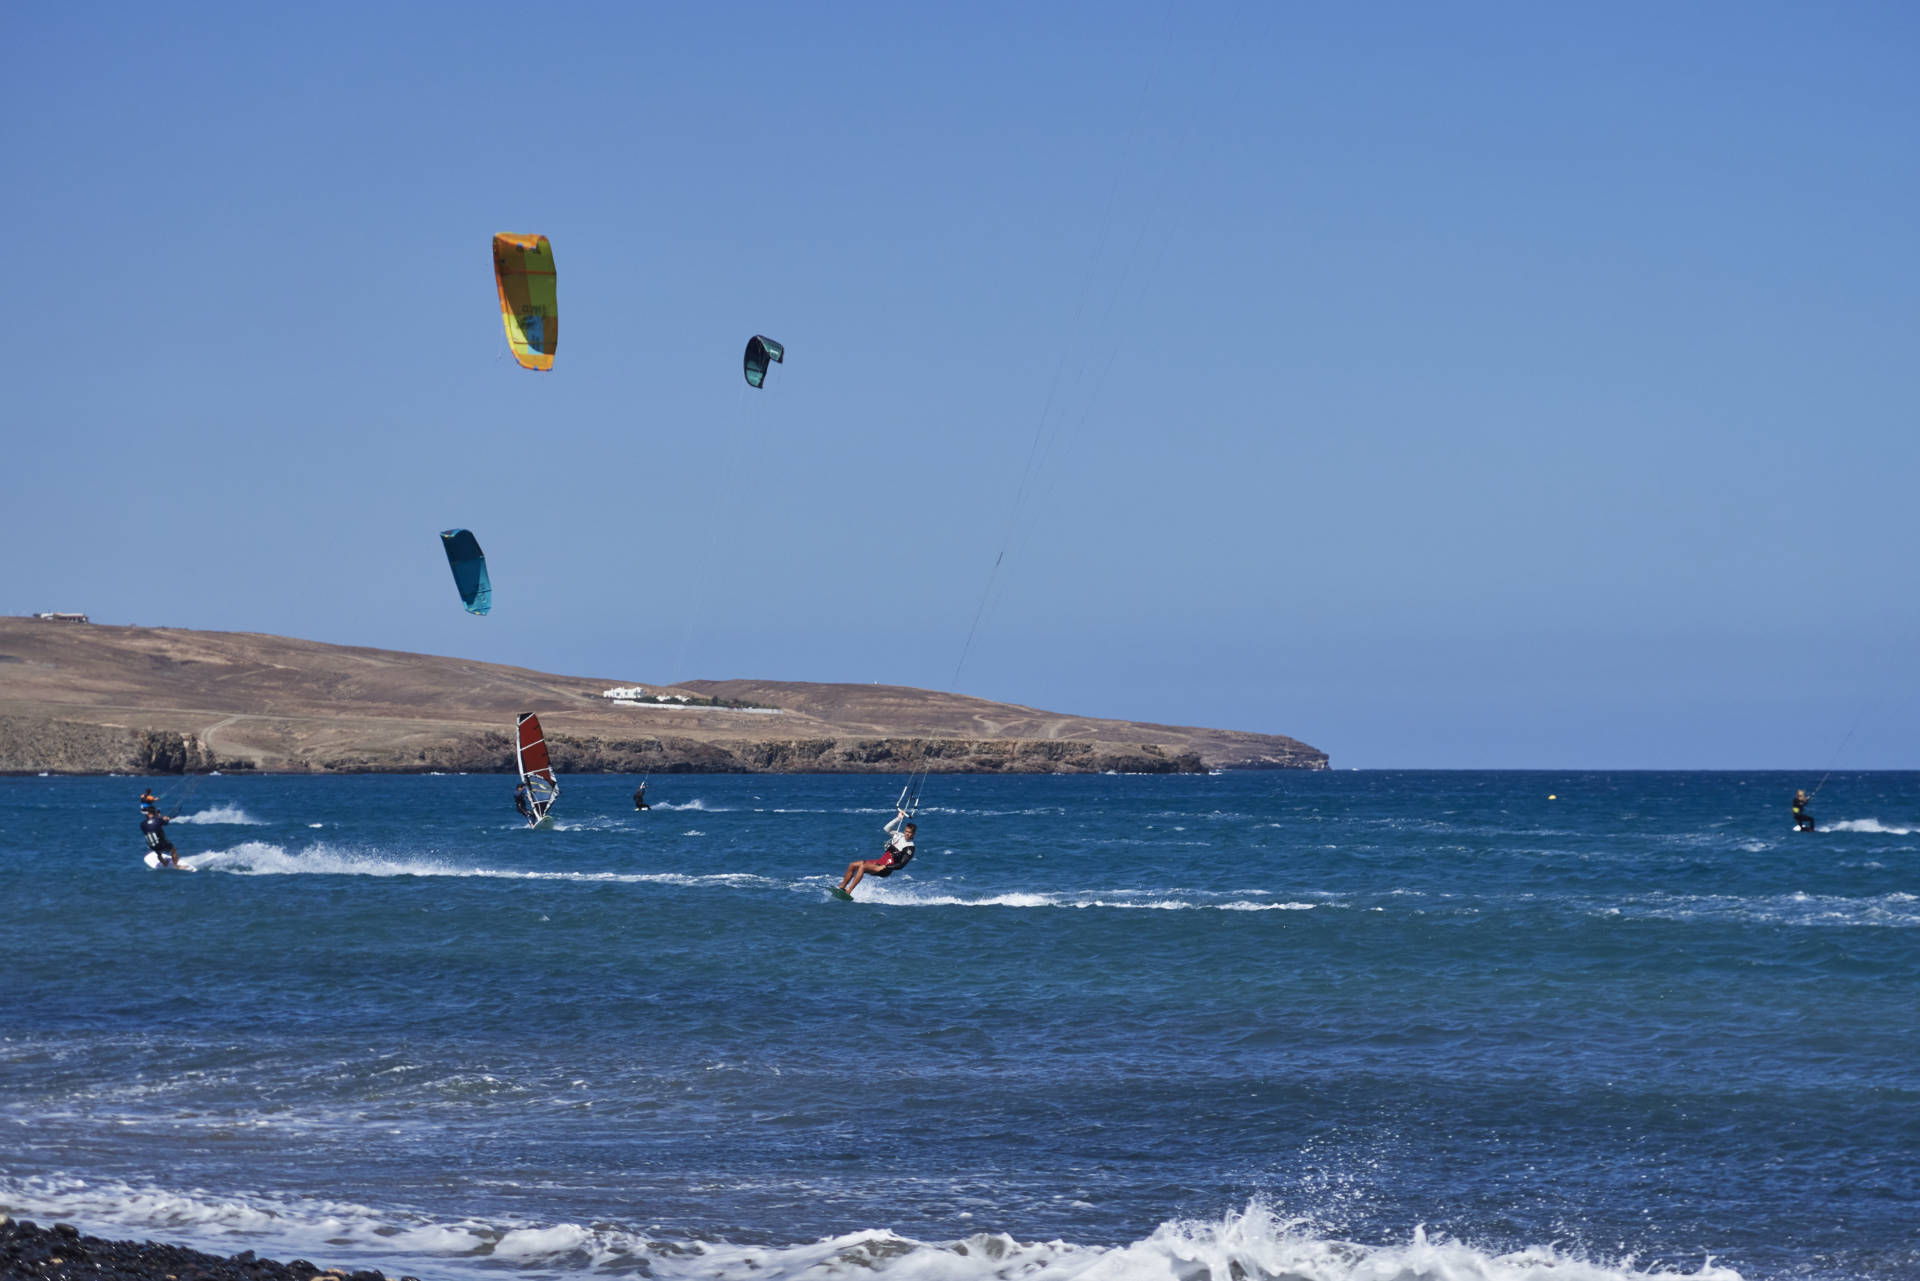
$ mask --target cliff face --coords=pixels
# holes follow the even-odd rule
[[[614,705],[601,692],[631,679],[563,677],[500,665],[267,636],[0,619],[0,772],[176,772],[212,769],[311,772],[512,770],[515,714],[539,711],[560,772],[906,772],[926,766],[938,772],[1194,772],[1212,768],[1326,768],[1325,753],[1283,736],[1079,717],[952,694],[898,687],[746,681],[692,681],[664,689],[753,707]]]

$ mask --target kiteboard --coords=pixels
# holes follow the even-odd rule
[[[839,887],[833,887],[830,892],[834,898],[843,901],[853,901],[853,896],[847,891]]]
[[[199,870],[191,866],[182,863],[172,868],[165,867],[160,861],[158,853],[150,850],[144,854],[143,862],[150,868],[156,870],[177,870],[194,871]]]

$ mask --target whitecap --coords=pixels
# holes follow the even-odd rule
[[[677,873],[633,873],[579,870],[565,871],[523,870],[472,865],[434,856],[392,854],[376,849],[342,847],[319,842],[297,851],[270,842],[248,841],[228,849],[191,856],[182,860],[189,867],[241,875],[310,875],[454,877],[572,883],[768,885],[780,883],[751,873],[723,873],[690,877]]]
[[[1177,1277],[1284,1277],[1294,1281],[1613,1281],[1742,1281],[1739,1273],[1704,1257],[1693,1272],[1666,1265],[1642,1271],[1631,1260],[1595,1259],[1550,1243],[1494,1253],[1414,1227],[1404,1240],[1376,1245],[1331,1237],[1306,1218],[1286,1218],[1260,1202],[1218,1218],[1165,1221],[1146,1238],[1114,1246],[1062,1241],[1021,1241],[1002,1233],[981,1232],[949,1241],[921,1241],[876,1227],[803,1243],[742,1245],[724,1241],[666,1240],[611,1223],[497,1222],[262,1194],[223,1197],[200,1191],[183,1193],[75,1178],[0,1179],[0,1201],[31,1217],[74,1221],[106,1235],[157,1235],[227,1255],[241,1242],[264,1254],[364,1261],[389,1272],[482,1273],[471,1264],[490,1258],[530,1267],[642,1273],[663,1281],[824,1281],[856,1275],[895,1281],[1162,1281]]]
[[[177,816],[172,821],[176,823],[211,825],[247,825],[252,826],[265,825],[263,821],[254,818],[237,806],[224,804],[210,807],[191,814]]]
[[[1888,826],[1873,818],[1852,820],[1840,820],[1826,825],[1819,830],[1834,832],[1852,832],[1903,836],[1920,834],[1920,828]]]

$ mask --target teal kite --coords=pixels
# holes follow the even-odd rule
[[[464,528],[441,531],[444,550],[466,610],[476,615],[487,615],[491,606],[491,586],[484,556],[475,536]]]
[[[744,358],[744,372],[747,383],[756,388],[762,388],[770,363],[783,363],[784,349],[782,344],[760,335],[754,335],[747,345]]]

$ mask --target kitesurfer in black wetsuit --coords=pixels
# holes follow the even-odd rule
[[[1816,830],[1814,817],[1806,807],[1811,803],[1808,794],[1803,790],[1798,790],[1795,795],[1792,805],[1792,810],[1796,831],[1811,832]]]
[[[530,804],[529,792],[526,784],[523,780],[515,789],[514,798],[514,805],[517,811],[530,823],[536,822],[537,818]]]
[[[163,868],[177,869],[180,865],[178,851],[165,834],[165,826],[171,821],[169,817],[158,812],[154,804],[143,801],[141,829],[143,837]]]
[[[888,844],[880,857],[868,860],[856,860],[849,864],[839,889],[850,894],[864,876],[869,875],[884,878],[907,865],[915,855],[916,824],[907,821],[907,813],[900,809],[894,819],[882,829],[889,833]]]
[[[651,809],[645,798],[647,784],[643,781],[637,788],[633,795],[633,803],[636,811],[645,811]]]

